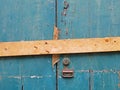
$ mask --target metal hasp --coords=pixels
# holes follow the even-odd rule
[[[64,69],[62,71],[62,77],[65,78],[73,78],[74,76],[74,70],[73,69],[69,69],[68,67],[70,63],[70,60],[67,58],[66,57],[63,61]]]

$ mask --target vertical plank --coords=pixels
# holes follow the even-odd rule
[[[119,77],[118,72],[106,72],[108,71],[102,72],[103,71],[99,72],[100,71],[96,72],[93,74],[94,79],[93,77],[93,82],[94,84],[92,88],[94,90],[109,90],[107,89],[112,90],[119,90],[120,89],[119,82],[120,84],[120,80]]]
[[[60,39],[65,39],[82,38],[89,38],[89,11],[88,13],[89,5],[89,0],[74,0],[76,1],[71,0],[62,0],[62,2],[60,1],[58,1],[58,19],[58,27],[61,31],[60,32]],[[88,62],[89,61],[85,61],[88,59],[88,57],[89,56],[85,55],[86,57],[84,57],[84,61],[81,61],[82,60],[83,60],[81,55],[80,54],[77,54],[73,55],[61,55],[60,63],[58,65],[58,70],[59,74],[58,79],[58,84],[59,90],[80,90],[89,90],[89,77],[90,79],[89,69],[85,70],[86,69],[83,69]],[[62,60],[66,57],[70,59],[70,64],[69,68],[74,69],[75,73],[74,74],[74,78],[70,79],[66,79],[61,77],[61,75],[63,67]],[[65,9],[64,9],[66,5],[65,6],[65,1],[66,1],[69,6],[66,11]],[[76,63],[75,63],[77,59],[78,62]],[[86,64],[84,64],[82,65],[82,63],[84,63]],[[78,67],[79,69],[75,68]],[[81,68],[82,66],[83,68]]]
[[[21,85],[20,87],[21,83],[20,78],[12,77],[0,77],[0,89],[3,90],[21,90]]]
[[[94,82],[92,86],[93,88],[93,90],[102,90],[100,89],[105,90],[107,89],[111,90],[116,89],[114,90],[119,90],[118,83],[119,85],[118,73],[115,72],[118,72],[120,67],[119,66],[120,60],[119,62],[120,54],[120,53],[111,53],[107,54],[103,53],[104,54],[99,53],[101,54],[94,54],[90,56],[91,60],[90,58],[90,64],[92,65],[90,65],[93,70],[94,73],[94,70],[98,70],[98,71],[95,72],[93,76],[93,82]],[[120,7],[116,4],[120,2],[117,0],[116,1],[112,0],[98,0],[98,1],[94,6],[96,5],[96,10],[95,8],[91,7],[90,9],[93,11],[95,11],[97,10],[98,13],[96,13],[92,14],[91,21],[94,21],[98,23],[91,23],[93,24],[97,24],[95,25],[97,29],[96,35],[92,30],[91,32],[91,36],[101,37],[106,36],[120,36],[119,30],[118,30],[120,27],[115,27],[113,26],[118,26],[120,23],[120,22],[117,21],[118,18],[120,18],[120,13],[116,10],[118,9],[114,9],[117,7],[118,8]],[[97,19],[94,19],[95,16],[97,16]],[[102,72],[103,71],[107,71],[109,72]],[[100,73],[99,70],[101,70],[102,70]],[[91,5],[93,5],[92,2]],[[116,14],[116,16],[113,15]],[[96,0],[92,0],[94,1]],[[116,25],[115,23],[116,21]],[[116,17],[117,16],[119,17]]]

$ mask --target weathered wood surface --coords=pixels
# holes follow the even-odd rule
[[[57,27],[55,26],[54,27],[53,39],[55,40],[58,40],[59,38],[59,31]],[[59,60],[59,55],[53,54],[52,57],[52,65],[54,68],[54,66]]]
[[[107,52],[116,51],[120,51],[120,37],[113,37],[109,38],[94,38],[82,39],[78,39],[62,40],[51,40],[35,41],[31,41],[15,42],[1,42],[0,45],[0,56],[14,56],[31,55],[35,55],[52,54],[62,54],[79,53],[84,53],[101,52]]]

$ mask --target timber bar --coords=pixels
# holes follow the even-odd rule
[[[34,41],[30,41],[14,42],[0,42],[0,57],[9,56],[16,56],[33,55],[38,55],[55,54],[62,54],[79,53],[85,53],[102,52],[107,52],[120,51],[120,37],[108,37],[106,38],[96,38],[80,39],[74,39],[58,40],[48,40]]]

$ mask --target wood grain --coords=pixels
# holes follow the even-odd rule
[[[3,56],[16,56],[31,55],[35,55],[52,54],[62,54],[79,53],[84,53],[101,52],[105,52],[120,51],[120,37],[111,37],[107,38],[95,38],[81,39],[77,39],[61,40],[49,40],[35,41],[31,41],[15,42],[0,42],[0,54],[1,58]]]

